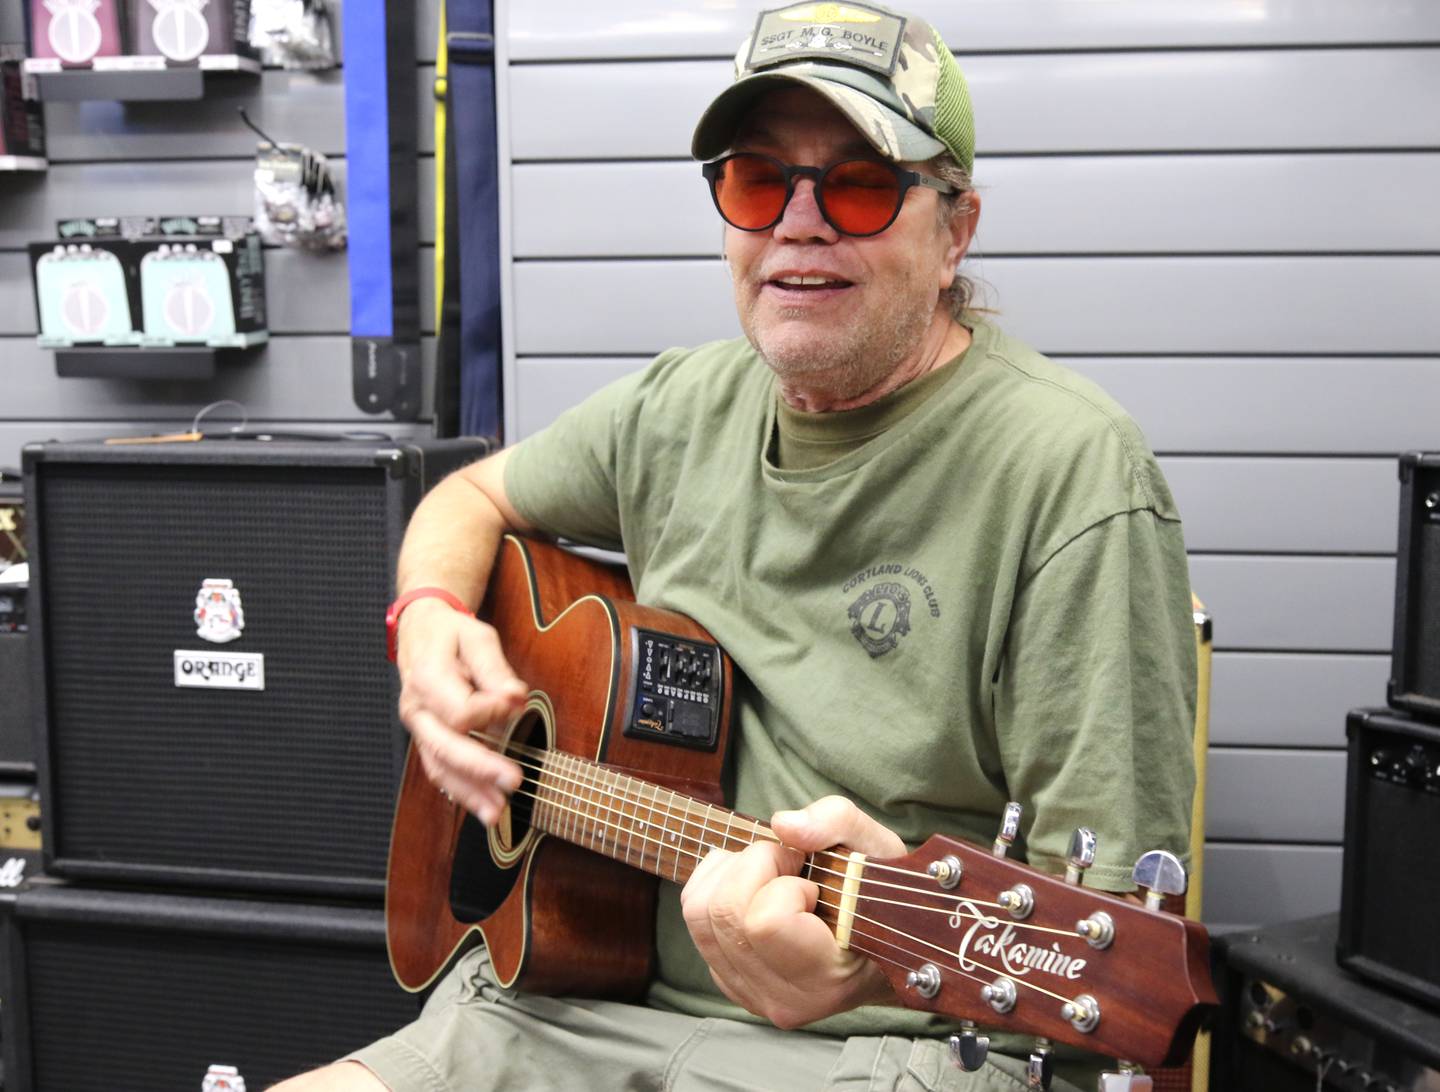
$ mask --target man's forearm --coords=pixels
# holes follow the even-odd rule
[[[450,475],[427,494],[416,509],[407,528],[397,564],[397,592],[402,594],[417,587],[436,586],[446,589],[476,610],[481,602],[501,537],[507,532],[531,529],[509,503],[504,492],[503,475],[508,449]]]

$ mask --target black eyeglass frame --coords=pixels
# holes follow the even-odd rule
[[[865,238],[880,234],[889,228],[898,217],[909,189],[917,185],[935,190],[944,195],[959,193],[957,188],[944,180],[902,168],[887,160],[852,157],[822,167],[789,165],[775,157],[755,152],[739,152],[702,164],[702,174],[708,182],[712,200],[723,221],[739,230],[753,232],[768,231],[781,221],[793,196],[797,179],[808,178],[814,183],[816,202],[823,218],[834,230],[848,237]],[[882,226],[870,232],[855,232],[844,229],[831,218],[824,199],[824,178],[830,171],[853,162],[863,162],[885,167],[894,174],[898,182],[895,206],[890,216]],[[775,218],[766,225],[751,228],[736,224],[727,217],[721,207],[716,185],[724,165],[738,158],[750,158],[763,160],[776,166],[781,172],[785,187],[785,197]]]

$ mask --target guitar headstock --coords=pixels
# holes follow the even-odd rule
[[[1083,872],[1094,856],[1094,835],[1077,830],[1067,877],[1053,876],[1003,856],[1009,842],[1003,831],[992,852],[939,834],[905,857],[864,860],[860,870],[852,867],[838,901],[844,944],[875,959],[905,1005],[942,1014],[992,1030],[1030,1035],[1150,1066],[1179,1063],[1216,998],[1208,972],[1208,935],[1201,925],[1158,909],[1164,894],[1184,891],[1184,870],[1168,852],[1147,853],[1136,866],[1136,881],[1148,889],[1147,905],[1083,886]],[[955,1048],[976,1048],[969,1036]]]

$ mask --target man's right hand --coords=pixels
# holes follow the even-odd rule
[[[501,728],[523,704],[528,690],[505,659],[496,631],[491,626],[436,599],[419,599],[409,604],[399,620],[397,661],[402,683],[399,708],[430,781],[488,826],[499,818],[508,794],[521,785],[521,767],[472,736]]]

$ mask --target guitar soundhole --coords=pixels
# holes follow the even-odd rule
[[[467,814],[462,823],[453,857],[450,887],[450,906],[456,920],[464,922],[481,921],[494,913],[509,894],[518,878],[531,841],[531,819],[541,752],[547,748],[547,728],[542,709],[532,708],[517,721],[506,747],[506,752],[522,766],[526,776],[494,828],[488,830],[476,817]]]

